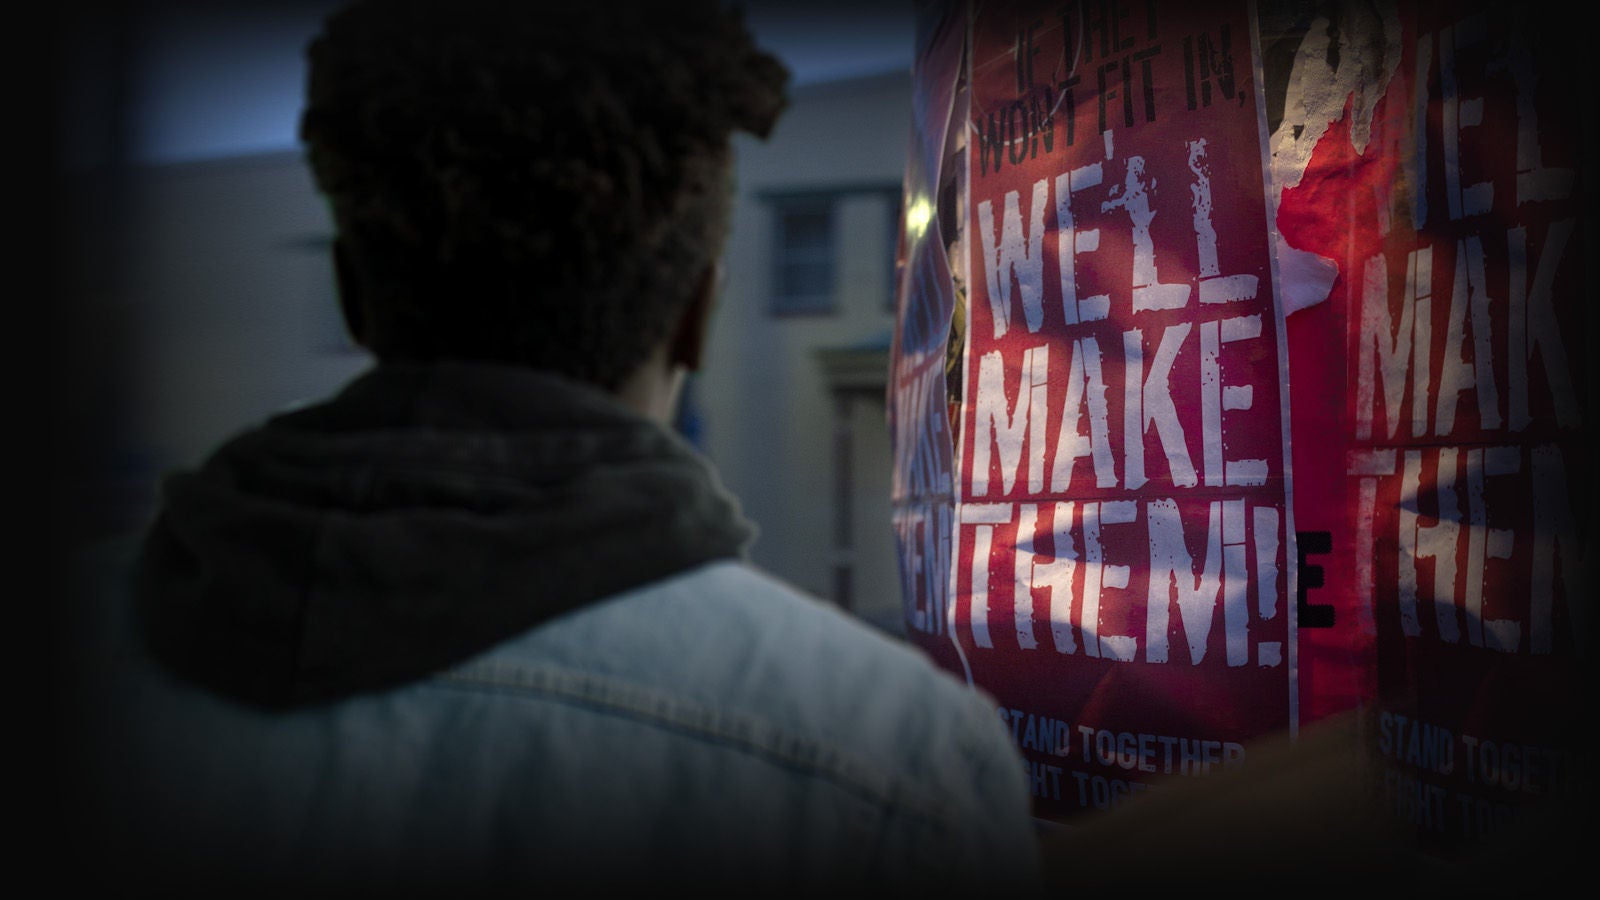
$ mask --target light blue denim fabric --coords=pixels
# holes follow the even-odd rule
[[[422,683],[284,715],[253,711],[190,689],[149,668],[117,623],[84,645],[96,667],[93,742],[104,752],[93,790],[137,858],[195,875],[227,874],[266,884],[315,870],[340,887],[464,890],[467,886],[664,880],[710,884],[856,884],[888,888],[986,886],[1014,897],[1032,886],[1039,865],[1023,767],[989,699],[929,664],[918,652],[740,562],[710,564],[570,613]],[[119,610],[120,580],[99,583]],[[105,561],[113,580],[127,556]]]

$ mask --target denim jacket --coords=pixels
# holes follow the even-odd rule
[[[627,498],[594,502],[620,484],[656,490],[649,508],[716,510],[716,502],[689,495],[665,504],[662,449],[627,422],[627,440],[589,438],[618,414],[581,390],[561,401],[560,422],[589,417],[583,441],[544,427],[530,440],[499,397],[554,387],[518,373],[382,373],[353,389],[383,398],[376,438],[354,438],[362,411],[314,410],[294,417],[292,440],[254,435],[221,454],[167,508],[140,546],[120,545],[82,571],[97,605],[81,640],[85,833],[99,836],[106,871],[123,884],[466,895],[539,886],[858,886],[888,891],[989,889],[1015,895],[1033,888],[1039,865],[1023,767],[990,699],[936,667],[918,651],[759,571],[735,553],[630,575],[631,586],[590,596],[570,594],[573,584],[603,585],[633,562],[618,547],[668,546],[630,529],[631,514],[587,535],[535,534],[542,510],[568,502],[626,509]],[[610,461],[587,488],[575,456],[528,469],[549,447]],[[451,616],[500,622],[486,646]],[[648,445],[650,479],[629,482],[628,464]],[[155,618],[134,615],[139,590],[146,604],[178,599]],[[408,645],[456,648],[449,658],[408,652]],[[493,415],[470,411],[471,401],[493,404]],[[357,567],[382,549],[383,567]],[[468,546],[451,544],[466,519]],[[550,545],[562,559],[536,559]]]

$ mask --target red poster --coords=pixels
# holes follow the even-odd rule
[[[1030,770],[1038,815],[1049,818],[1110,806],[1165,779],[1191,777],[1244,763],[1249,741],[1296,725],[1296,635],[1292,605],[1295,560],[1288,460],[1286,348],[1276,301],[1264,150],[1265,124],[1252,18],[1245,4],[990,3],[977,6],[968,21],[968,99],[957,107],[965,152],[964,246],[959,246],[966,296],[952,328],[954,451],[950,498],[922,523],[941,539],[916,543],[921,554],[943,554],[950,575],[942,590],[908,582],[911,636],[936,658],[995,696]],[[919,357],[897,352],[896,384],[906,385]]]
[[[1311,19],[1300,41],[1281,145],[1273,147],[1284,167],[1278,224],[1289,247],[1337,271],[1326,299],[1290,316],[1298,528],[1322,535],[1310,560],[1326,575],[1311,597],[1337,620],[1315,653],[1364,665],[1362,679],[1326,680],[1311,693],[1325,707],[1374,698],[1372,737],[1393,809],[1436,850],[1469,847],[1589,778],[1579,757],[1591,714],[1581,675],[1591,560],[1586,531],[1593,331],[1592,233],[1583,192],[1582,122],[1594,108],[1576,76],[1581,49],[1561,17],[1504,3],[1452,5],[1382,4],[1361,20]]]

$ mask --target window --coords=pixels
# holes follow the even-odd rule
[[[772,311],[778,314],[810,314],[831,313],[834,308],[834,198],[829,195],[777,199],[773,200],[774,224]]]
[[[775,315],[828,315],[839,311],[840,304],[863,309],[868,304],[893,312],[894,262],[898,232],[900,185],[871,182],[765,192],[761,197],[772,217],[770,311]],[[883,280],[868,284],[867,273],[884,272]]]

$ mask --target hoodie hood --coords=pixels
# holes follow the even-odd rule
[[[172,474],[163,483],[163,506],[146,537],[137,575],[137,611],[143,636],[155,657],[185,679],[250,705],[280,708],[323,702],[421,679],[567,611],[718,559],[742,556],[754,532],[705,460],[680,438],[595,388],[553,375],[495,364],[439,363],[423,365],[379,365],[325,403],[279,416],[225,444],[197,470]]]

